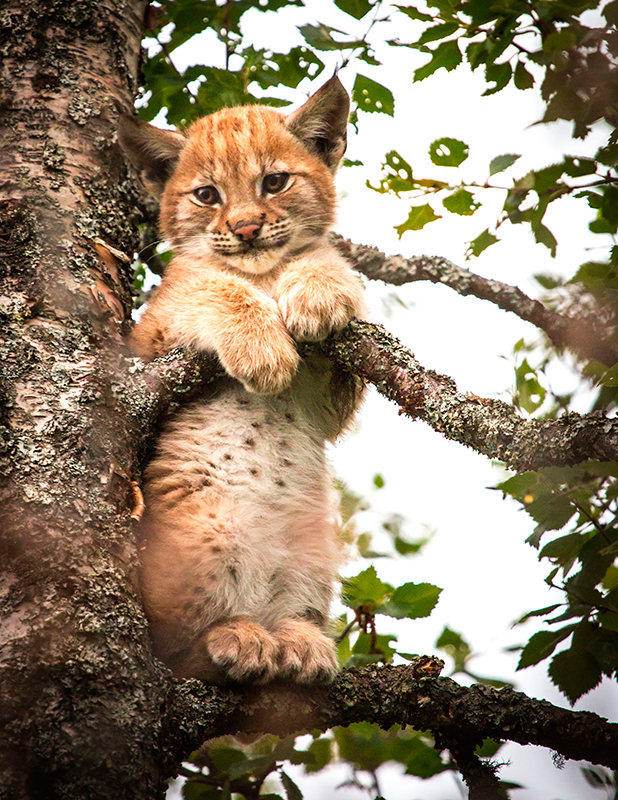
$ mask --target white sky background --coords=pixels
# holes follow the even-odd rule
[[[527,641],[535,625],[511,629],[512,621],[526,611],[561,601],[562,595],[552,595],[543,580],[549,569],[524,542],[534,525],[515,503],[486,488],[499,481],[503,473],[485,458],[440,436],[423,423],[398,416],[396,408],[372,391],[366,403],[356,433],[338,445],[331,455],[338,474],[356,491],[370,498],[373,511],[363,515],[363,530],[377,524],[379,513],[399,512],[408,519],[407,533],[412,539],[423,535],[425,525],[437,532],[419,557],[375,561],[379,577],[392,583],[430,582],[445,588],[430,619],[398,623],[384,616],[377,621],[379,633],[397,632],[401,651],[436,654],[434,643],[445,624],[462,634],[479,654],[470,666],[478,674],[512,680],[518,655],[505,653],[505,647]],[[337,230],[354,241],[375,245],[387,253],[442,255],[463,266],[466,243],[495,221],[505,195],[496,191],[492,209],[481,208],[473,217],[457,217],[444,211],[444,219],[398,238],[392,227],[407,218],[409,202],[380,195],[365,187],[367,177],[377,185],[383,154],[394,148],[412,165],[416,176],[442,179],[452,171],[433,167],[427,154],[430,143],[444,135],[467,142],[471,153],[463,168],[466,178],[484,181],[491,158],[507,152],[524,155],[511,170],[492,179],[499,185],[509,186],[510,177],[560,160],[563,154],[581,155],[594,152],[605,132],[582,143],[572,141],[568,124],[529,126],[542,115],[543,106],[535,89],[521,92],[511,87],[490,97],[480,97],[486,86],[480,70],[472,74],[465,63],[449,74],[441,70],[422,83],[412,83],[413,71],[429,57],[406,48],[388,48],[379,41],[396,37],[408,42],[419,36],[420,27],[397,14],[397,25],[374,29],[376,55],[385,65],[377,68],[357,62],[339,73],[342,81],[351,92],[356,70],[389,87],[395,96],[395,117],[360,112],[360,135],[351,137],[347,157],[364,161],[365,167],[342,169],[337,180],[342,197]],[[519,338],[538,339],[535,328],[485,301],[461,297],[446,287],[417,282],[397,290],[409,307],[385,316],[383,300],[394,288],[377,283],[368,284],[372,320],[383,324],[409,347],[424,366],[454,377],[460,390],[507,399],[514,382],[511,348]],[[539,288],[529,277],[536,271],[571,275],[582,261],[601,255],[585,248],[598,248],[602,238],[588,233],[581,203],[565,198],[551,206],[545,221],[560,243],[555,261],[523,226],[500,228],[503,241],[465,264],[476,273],[519,286],[529,294],[538,294]],[[513,794],[518,800],[602,800],[604,794],[589,787],[572,761],[558,772],[545,749],[507,745],[497,756],[513,765],[501,771],[502,779],[522,782],[527,788]],[[259,46],[281,51],[305,42],[294,26],[319,21],[362,36],[368,22],[356,23],[327,0],[310,0],[305,9],[287,7],[275,13],[248,12],[242,30]],[[395,768],[382,769],[381,788],[387,799],[457,800],[462,794],[449,774],[426,781],[400,776]],[[354,789],[334,789],[347,775],[340,767],[304,779],[300,768],[289,769],[309,800],[353,800],[367,796]],[[175,51],[174,62],[180,70],[195,62],[223,67],[223,48],[209,31]],[[546,676],[547,662],[514,676],[518,689],[560,705],[568,705]],[[575,704],[577,709],[591,709],[611,719],[618,718],[616,683],[607,682]],[[556,368],[551,375],[555,391],[569,390],[569,370]],[[326,72],[312,84],[300,84],[306,94],[316,89],[332,73]],[[387,483],[380,491],[372,490],[372,476],[379,471]],[[338,56],[318,53],[332,71]],[[346,569],[349,575],[369,566],[365,560]],[[281,95],[301,103],[302,96],[289,90]],[[438,214],[440,203],[429,200]]]

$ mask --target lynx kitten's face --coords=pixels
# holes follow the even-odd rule
[[[215,259],[221,264],[247,273],[262,274],[305,248],[325,233],[333,222],[335,196],[331,172],[322,160],[309,152],[287,128],[286,118],[272,109],[253,106],[224,110],[196,122],[185,134],[187,142],[180,154],[177,167],[165,188],[161,206],[161,222],[164,235],[178,253],[185,251]]]

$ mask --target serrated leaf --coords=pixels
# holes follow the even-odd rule
[[[488,96],[496,93],[504,88],[510,81],[512,74],[512,68],[509,62],[503,63],[488,63],[485,68],[485,77],[487,82],[496,84],[489,88],[482,93],[482,96]]]
[[[471,216],[480,207],[479,203],[475,201],[473,195],[468,191],[464,189],[460,189],[443,199],[442,203],[445,208],[452,213],[464,216]]]
[[[561,604],[554,604],[529,612],[528,612],[521,617],[515,622],[514,621],[513,626],[522,624],[531,618],[539,616],[544,616],[551,613],[557,609]]]
[[[417,9],[413,7],[394,5],[398,10],[413,20],[428,22],[434,19],[428,14],[421,12]]]
[[[428,583],[417,584],[411,583],[406,583],[396,589],[388,601],[376,608],[376,613],[384,614],[398,619],[407,618],[417,618],[429,616],[437,603],[442,589]]]
[[[414,83],[425,79],[441,68],[451,71],[457,67],[462,61],[462,57],[456,39],[441,43],[435,50],[431,51],[432,55],[430,62],[419,68],[414,73]]]
[[[280,770],[280,775],[284,789],[286,793],[287,800],[303,800],[303,794],[295,782],[282,770]]]
[[[400,238],[406,230],[411,230],[415,231],[421,229],[429,223],[441,218],[441,215],[436,215],[429,204],[423,204],[425,205],[412,207],[406,221],[395,228]]]
[[[540,553],[540,557],[544,557],[556,559],[557,563],[563,564],[571,560],[577,556],[585,541],[584,537],[578,533],[572,533],[553,540],[545,545]]]
[[[326,51],[332,51],[350,49],[359,46],[363,46],[364,42],[354,39],[344,38],[340,41],[335,40],[332,34],[336,33],[346,37],[345,33],[335,28],[330,27],[323,24],[313,25],[308,24],[300,26],[299,30],[309,45],[319,50]]]
[[[440,166],[457,167],[467,159],[469,154],[469,148],[467,144],[459,140],[447,137],[444,137],[434,141],[430,146],[429,155],[433,164]]]
[[[490,162],[489,171],[489,175],[492,176],[504,171],[514,164],[521,156],[518,154],[505,154],[496,157]]]
[[[471,256],[478,257],[482,252],[495,243],[499,241],[497,236],[491,233],[487,229],[480,234],[480,235],[470,242],[466,254],[467,259]]]
[[[538,663],[551,655],[559,643],[573,633],[576,625],[569,625],[557,631],[541,631],[533,635],[523,649],[516,670],[518,671]]]
[[[420,46],[439,39],[443,39],[459,30],[459,25],[456,23],[445,22],[426,28],[418,40],[414,42],[414,46]]]
[[[393,117],[394,111],[394,100],[392,92],[384,86],[360,74],[357,74],[353,89],[353,99],[357,104],[359,109],[371,113],[384,113]]]
[[[348,607],[354,609],[361,607],[371,611],[384,601],[385,597],[391,594],[393,588],[390,584],[382,582],[377,576],[375,567],[371,566],[354,577],[342,579],[342,602]]]
[[[407,752],[407,756],[403,762],[406,766],[405,774],[412,775],[425,779],[449,769],[448,765],[444,764],[438,752],[432,747],[428,746],[420,737],[416,737],[409,740],[405,743]],[[403,754],[399,753],[400,759]]]
[[[569,700],[571,704],[598,685],[602,678],[602,669],[594,657],[584,649],[574,645],[569,649],[558,653],[551,661],[548,672],[552,681]]]
[[[358,20],[359,20],[371,10],[372,6],[368,0],[335,0],[335,4],[338,8]]]
[[[521,90],[525,90],[533,87],[535,80],[532,74],[527,71],[522,61],[518,61],[514,71],[514,83],[517,89]]]

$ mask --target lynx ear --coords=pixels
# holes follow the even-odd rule
[[[287,118],[288,129],[297,137],[308,150],[321,158],[333,173],[338,167],[346,148],[346,132],[350,103],[348,95],[336,74],[308,99],[306,103]]]
[[[159,129],[140,119],[123,114],[119,117],[118,134],[119,141],[126,155],[135,168],[140,172],[141,177],[149,191],[156,195],[160,195],[167,180],[174,170],[179,155],[186,143],[186,139],[182,134],[172,131]]]

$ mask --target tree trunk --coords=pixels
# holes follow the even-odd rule
[[[122,335],[131,310],[129,262],[118,248],[135,248],[135,195],[116,141],[116,108],[130,109],[135,91],[146,0],[21,0],[2,4],[1,152],[0,266],[0,386],[1,416],[0,447],[2,646],[0,652],[0,797],[5,798],[152,798],[162,789],[162,759],[159,753],[160,717],[169,682],[150,657],[147,627],[132,578],[136,561],[135,537],[130,524],[131,473],[135,459],[134,444],[114,409],[123,384],[117,379]]]

